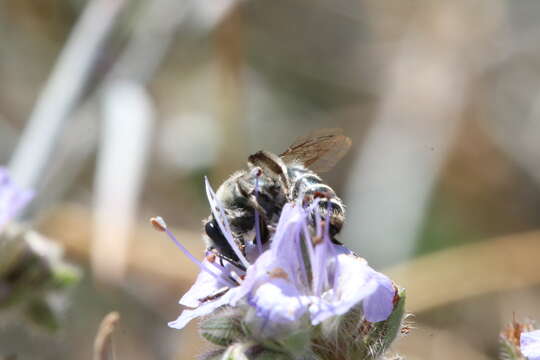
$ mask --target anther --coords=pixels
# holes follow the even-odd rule
[[[216,254],[212,253],[211,253],[206,256],[206,260],[210,262],[210,263],[214,263],[216,259]]]
[[[165,232],[167,229],[167,225],[162,217],[158,216],[156,217],[152,217],[150,220],[150,222],[156,231]]]
[[[251,171],[251,175],[257,177],[258,177],[262,175],[262,169],[259,167],[254,167]]]

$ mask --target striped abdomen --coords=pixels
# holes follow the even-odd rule
[[[330,231],[332,235],[337,234],[341,229],[343,223],[345,210],[341,200],[337,196],[332,188],[324,183],[320,177],[315,173],[302,165],[294,164],[287,167],[290,184],[290,198],[296,199],[300,196],[310,199],[320,198],[319,203],[319,213],[324,218],[327,212],[327,209],[331,208],[332,212],[330,216]]]

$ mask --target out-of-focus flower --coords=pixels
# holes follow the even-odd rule
[[[31,199],[33,196],[33,191],[19,188],[12,180],[6,168],[0,166],[0,231],[2,230],[3,226],[18,214]]]
[[[161,217],[152,219],[154,226],[168,234],[171,238],[202,270],[193,286],[180,300],[180,304],[191,308],[183,311],[179,318],[168,325],[181,330],[193,318],[209,315],[203,322],[201,328],[203,336],[219,345],[228,345],[246,339],[257,344],[271,342],[281,344],[277,348],[291,353],[308,351],[314,353],[325,347],[331,346],[340,331],[349,331],[345,338],[351,340],[341,342],[343,359],[351,359],[360,355],[374,358],[384,351],[397,334],[403,314],[404,293],[398,290],[389,278],[368,266],[367,262],[344,247],[333,243],[329,234],[329,219],[320,219],[317,201],[306,207],[300,202],[288,203],[283,207],[277,227],[271,236],[269,248],[263,249],[256,241],[260,236],[258,226],[252,243],[245,244],[245,258],[235,242],[221,204],[206,181],[208,197],[213,214],[222,232],[234,251],[238,254],[244,268],[228,262],[217,254],[211,253],[201,262],[188,253],[170,232]],[[330,350],[325,358],[332,359],[331,353],[335,350]],[[321,325],[321,331],[314,331]],[[237,334],[235,339],[229,334]],[[309,222],[314,218],[314,224]]]
[[[511,323],[507,325],[500,335],[500,342],[501,346],[500,351],[500,358],[503,360],[540,360],[540,330],[535,330],[531,320],[517,321],[514,319]]]
[[[526,332],[521,333],[520,340],[520,348],[521,352],[527,359],[532,360],[540,360],[540,330],[536,330],[532,331]]]
[[[65,262],[63,258],[63,248],[56,243],[16,223],[8,223],[20,212],[33,196],[33,192],[19,188],[11,179],[6,169],[0,167],[0,309],[16,309],[23,313],[25,319],[29,319],[31,323],[52,330],[58,329],[60,323],[60,319],[65,313],[69,288],[78,282],[81,273],[78,268]]]
[[[81,270],[77,267],[66,262],[63,256],[63,248],[58,244],[33,231],[14,223],[8,225],[4,231],[0,233],[0,310],[4,309],[17,310],[31,323],[45,329],[54,330],[59,328],[63,317],[68,307],[71,290],[78,282],[81,276]]]

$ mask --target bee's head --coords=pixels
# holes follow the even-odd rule
[[[234,261],[239,261],[238,256],[234,252],[227,240],[221,228],[216,220],[213,215],[210,215],[208,219],[204,223],[204,230],[207,237],[210,242],[209,246],[218,250],[218,252],[227,258],[231,259]]]

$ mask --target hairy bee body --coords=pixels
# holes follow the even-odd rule
[[[270,235],[268,226],[277,223],[282,208],[286,202],[286,196],[278,179],[262,174],[258,178],[249,171],[237,171],[223,183],[216,192],[216,196],[222,206],[234,238],[241,249],[247,244],[254,244],[255,234],[255,215],[257,210],[260,216],[261,224],[260,228],[262,242],[266,243]],[[208,237],[208,248],[217,250],[218,255],[222,255],[227,259],[238,263],[238,258],[223,235],[213,215],[211,215],[205,223],[205,230]]]
[[[340,151],[337,159],[344,155],[343,146],[329,146],[345,144],[347,150],[350,145],[350,140],[336,132],[337,129],[324,129],[316,133],[323,140],[315,141],[310,137],[298,139],[303,142],[294,144],[287,151],[279,156],[265,151],[259,151],[248,158],[248,169],[236,172],[219,187],[216,193],[217,199],[221,205],[235,241],[240,249],[245,252],[255,241],[255,218],[259,215],[261,241],[263,245],[267,243],[276,227],[283,207],[287,202],[299,200],[305,206],[309,206],[313,201],[317,201],[317,205],[313,210],[312,221],[314,225],[317,213],[324,219],[328,218],[330,234],[334,242],[339,243],[335,238],[343,224],[345,213],[344,205],[331,187],[324,183],[317,173],[306,166],[302,159],[306,159],[312,163],[335,148]],[[213,214],[204,223],[208,249],[231,262],[240,266],[238,258],[219,227]],[[306,150],[319,150],[319,144],[326,145],[325,151],[315,156]],[[325,160],[328,167],[329,160]],[[336,139],[345,141],[336,142]]]

